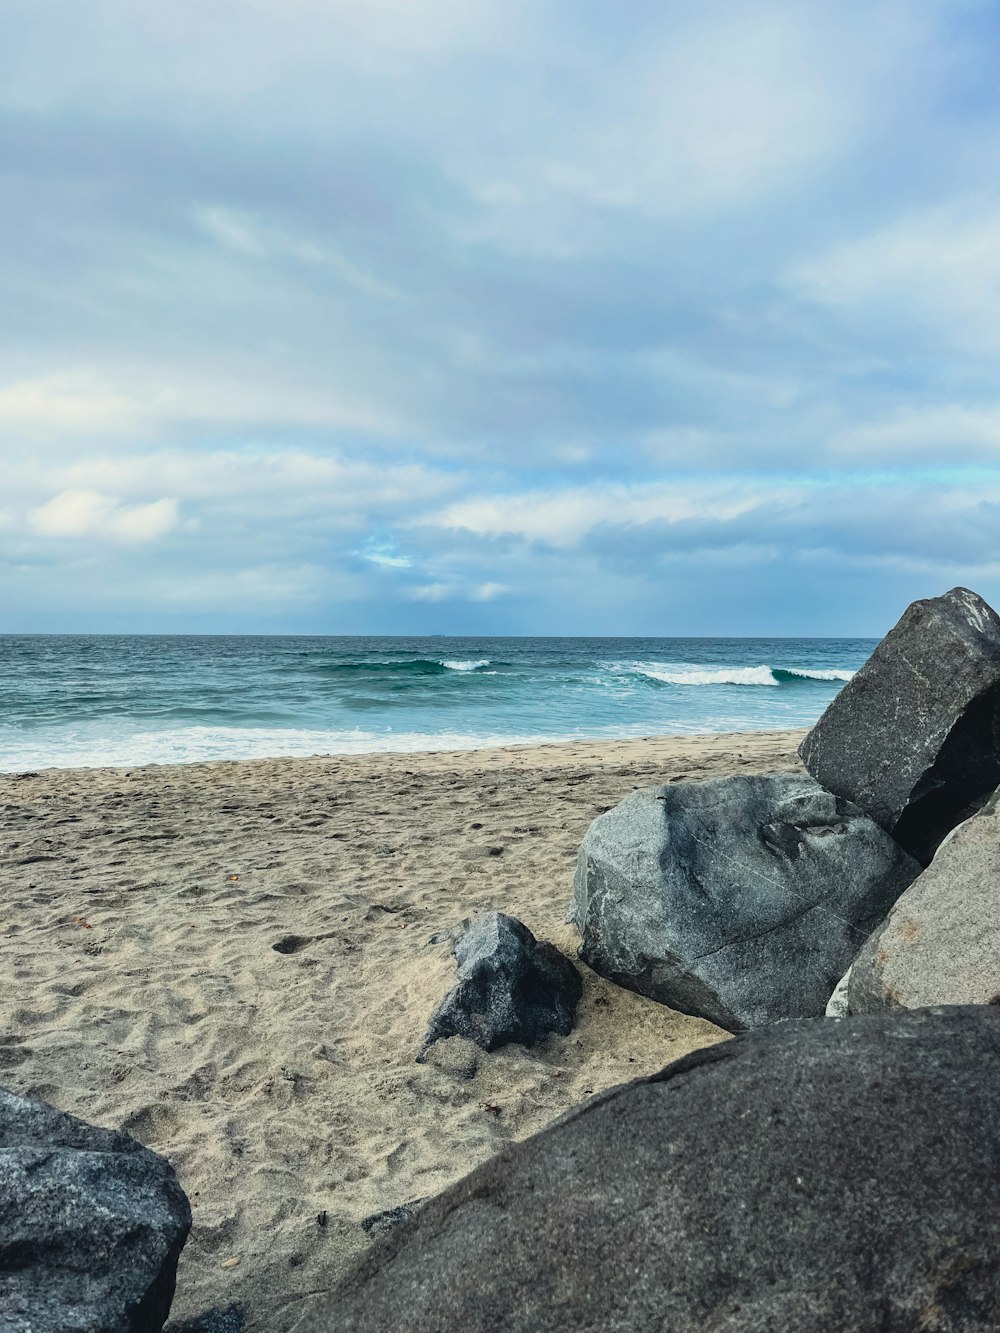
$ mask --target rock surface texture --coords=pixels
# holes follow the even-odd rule
[[[97,1128],[53,1108],[0,1090],[0,1332],[5,1333],[158,1333],[167,1317],[173,1296],[177,1262],[191,1224],[190,1207],[170,1164],[125,1134]]]
[[[784,1019],[822,1015],[835,985],[894,901],[919,872],[919,867],[882,829],[849,802],[824,790],[806,775],[791,773],[722,779],[639,790],[592,823],[580,849],[570,916],[582,935],[580,955],[589,966],[618,983],[679,1010],[702,1016],[735,1032]]]
[[[938,1004],[1000,1004],[1000,791],[976,815],[961,825],[943,842],[930,866],[900,897],[883,927],[868,940],[851,971],[848,992],[849,1013],[861,1013],[902,1007],[917,1008]]]
[[[582,992],[582,981],[573,963],[551,944],[538,941],[523,923],[502,913],[493,913],[467,927],[458,938],[454,949],[460,983],[445,997],[431,1021],[419,1059],[433,1042],[455,1036],[466,1037],[489,1052],[511,1041],[531,1046],[551,1033],[566,1035],[572,1030],[576,1008]]]
[[[973,812],[1000,783],[1000,616],[974,592],[958,587],[940,597],[914,602],[864,665],[836,697],[802,743],[799,751],[808,770],[822,785],[864,809],[925,865],[947,831]]]
[[[305,1319],[301,1333],[405,1329],[410,1333],[723,1333],[916,1333],[987,1333],[1000,1323],[1000,1010],[972,1007],[784,1024],[696,1052],[653,1077],[600,1096],[531,1140],[515,1145],[427,1204],[416,1219],[391,1233],[335,1290],[326,1309]]]

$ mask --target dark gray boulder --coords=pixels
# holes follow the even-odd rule
[[[851,970],[848,988],[848,1009],[852,1013],[898,1008],[920,1008],[935,1004],[1000,1004],[1000,792],[994,794],[979,813],[962,824],[943,841],[930,866],[901,896],[883,926],[868,940]]]
[[[1000,1010],[974,1007],[783,1024],[696,1052],[654,1076],[596,1098],[537,1136],[513,1146],[425,1205],[417,1217],[389,1234],[334,1290],[326,1307],[306,1318],[299,1333],[350,1333],[380,1329],[425,1333],[893,1333],[989,1333],[1000,1325]]]
[[[938,597],[913,603],[865,664],[835,698],[799,747],[806,768],[821,784],[864,809],[924,865],[946,833],[974,811],[1000,783],[1000,617],[980,596],[963,587]]]
[[[864,942],[920,868],[879,826],[848,802],[827,792],[805,774],[788,773],[669,785],[637,791],[591,824],[579,853],[570,917],[583,935],[580,955],[589,966],[617,983],[684,1012],[699,1015],[735,1032],[784,1019],[821,1015],[836,984]]]
[[[571,1031],[582,990],[582,981],[573,963],[551,944],[537,941],[529,929],[518,920],[502,913],[493,913],[463,929],[454,946],[460,983],[445,997],[431,1021],[418,1060],[422,1061],[430,1044],[447,1037],[464,1036],[489,1052],[511,1041],[530,1046],[551,1033],[566,1035]]]
[[[4,1333],[158,1333],[170,1311],[178,1259],[191,1225],[191,1209],[170,1164],[123,1133],[97,1128],[47,1105],[0,1090],[0,1330]]]

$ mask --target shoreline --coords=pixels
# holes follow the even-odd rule
[[[334,761],[369,761],[443,759],[476,756],[498,761],[527,752],[533,755],[553,751],[571,761],[596,747],[611,749],[624,746],[652,747],[688,743],[711,747],[711,742],[724,742],[735,738],[782,737],[795,738],[796,745],[809,729],[803,728],[757,728],[739,731],[654,733],[637,736],[568,738],[556,740],[516,740],[508,743],[454,748],[402,749],[318,752],[310,754],[285,754],[132,763],[38,766],[31,768],[0,768],[0,782],[60,773],[113,773],[279,763],[312,763]],[[601,757],[587,754],[588,759]]]
[[[448,933],[463,920],[494,909],[509,912],[575,960],[578,935],[565,921],[577,848],[591,819],[640,785],[798,767],[799,730],[544,743],[488,749],[215,761],[134,768],[51,769],[0,776],[0,870],[9,906],[0,940],[0,968],[10,982],[0,997],[0,1074],[6,1086],[104,1126],[125,1129],[172,1162],[193,1206],[194,1228],[180,1260],[174,1319],[237,1302],[247,1312],[247,1333],[285,1333],[378,1234],[361,1226],[372,1215],[436,1193],[510,1142],[532,1134],[593,1094],[647,1073],[729,1034],[614,986],[578,963],[584,988],[574,1032],[528,1050],[512,1045],[488,1055],[458,1038],[433,1046],[424,1066],[414,1060],[431,1013],[455,980]]]

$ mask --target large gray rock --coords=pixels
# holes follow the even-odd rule
[[[654,1076],[596,1098],[536,1137],[508,1149],[425,1206],[415,1219],[394,1231],[335,1289],[325,1310],[307,1317],[298,1333],[353,1333],[398,1329],[415,1333],[816,1333],[996,1333],[1000,1315],[1000,1010],[979,1007],[784,1024],[696,1052]]]
[[[1000,792],[994,794],[980,813],[965,822],[943,842],[930,866],[900,897],[884,925],[866,943],[852,969],[848,989],[849,1013],[898,1008],[919,1008],[936,1004],[1000,1004]]]
[[[190,1207],[170,1164],[125,1134],[97,1128],[46,1105],[0,1090],[0,1333],[158,1333],[168,1314],[174,1291],[177,1262],[191,1225]]]
[[[489,1052],[511,1041],[530,1046],[552,1033],[567,1035],[572,1029],[576,1008],[582,992],[582,982],[574,965],[553,944],[537,941],[531,931],[520,921],[503,913],[492,913],[464,928],[454,946],[460,982],[444,999],[432,1019],[418,1058],[422,1062],[431,1043],[454,1036],[466,1037]]]
[[[924,865],[944,835],[975,809],[1000,783],[1000,618],[985,601],[969,589],[957,588],[939,597],[913,603],[865,664],[835,698],[799,747],[806,768],[821,784],[867,811]]]
[[[725,778],[639,790],[592,823],[580,848],[570,917],[583,935],[580,956],[597,971],[629,989],[736,1031],[788,1018],[821,1016],[839,977],[920,867],[876,824],[848,801],[830,794],[803,773]]]

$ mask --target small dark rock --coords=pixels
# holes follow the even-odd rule
[[[305,947],[311,942],[311,937],[302,936],[294,934],[286,934],[272,945],[273,951],[286,955],[293,954]]]
[[[5,1333],[158,1333],[166,1319],[174,1293],[177,1262],[191,1225],[190,1206],[169,1163],[124,1133],[97,1128],[49,1106],[0,1090],[0,1328]]]
[[[696,1014],[735,1032],[785,1019],[821,1016],[837,982],[894,901],[919,872],[919,866],[878,825],[849,802],[822,789],[804,773],[718,779],[639,790],[591,824],[580,850],[570,916],[582,934],[581,956],[588,965],[615,982],[683,1012]]]
[[[1000,1130],[1000,1010],[983,1006],[784,1023],[694,1053],[655,1075],[597,1097],[540,1134],[507,1148],[390,1232],[304,1321],[297,1333],[356,1333],[399,1329],[414,1333],[876,1333],[989,1333],[1000,1325],[1000,1211],[997,1207]]]
[[[360,1224],[363,1230],[369,1234],[381,1235],[387,1233],[400,1224],[411,1220],[416,1214],[423,1200],[419,1199],[407,1203],[373,1213],[363,1219]]]
[[[799,747],[807,770],[825,787],[861,807],[925,866],[948,831],[976,810],[1000,783],[1000,617],[983,599],[968,589],[956,588],[942,596],[913,603],[850,682],[841,690]]]
[[[551,1033],[566,1035],[572,1030],[576,1007],[582,993],[582,982],[574,965],[552,944],[537,941],[529,929],[518,920],[502,913],[494,913],[466,927],[454,945],[460,983],[445,997],[434,1016],[417,1059],[423,1062],[428,1046],[444,1037],[465,1036],[489,1052],[511,1041],[530,1046]]]

